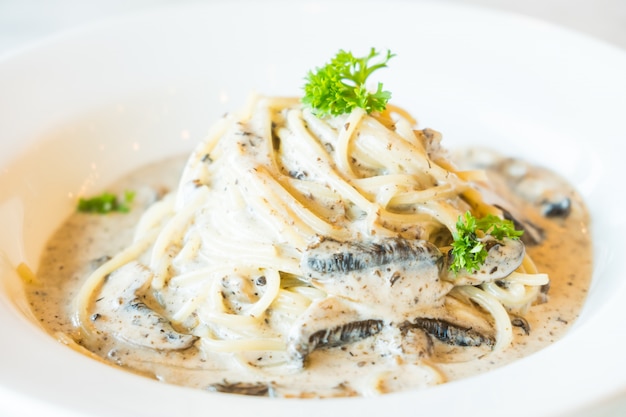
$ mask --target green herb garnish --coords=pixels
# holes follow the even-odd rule
[[[477,229],[482,230],[485,234],[493,236],[495,238],[500,240],[504,238],[518,238],[522,236],[524,232],[521,230],[516,230],[512,221],[501,218],[492,214],[488,214],[488,215],[476,221]]]
[[[484,262],[488,253],[483,242],[478,239],[486,235],[490,235],[499,240],[506,238],[518,239],[524,232],[516,230],[512,221],[490,214],[480,219],[476,219],[468,210],[463,216],[459,216],[456,226],[457,229],[453,236],[452,249],[453,260],[449,268],[452,272],[457,272],[464,269],[471,273],[478,269]]]
[[[352,53],[340,50],[332,60],[325,66],[309,72],[306,78],[307,82],[304,87],[303,103],[313,108],[318,115],[330,114],[337,115],[349,113],[356,108],[363,108],[367,113],[384,110],[388,101],[391,97],[391,93],[382,89],[382,83],[378,83],[376,91],[372,92],[366,88],[366,82],[368,78],[374,71],[387,66],[387,62],[394,56],[389,50],[379,63],[370,64],[371,60],[380,55],[373,47],[368,56],[360,57],[354,57]]]
[[[126,212],[130,211],[130,205],[135,197],[135,193],[131,191],[126,191],[121,199],[117,196],[109,192],[105,192],[100,195],[86,199],[81,197],[78,202],[77,209],[79,212],[90,213],[105,214],[113,212]]]

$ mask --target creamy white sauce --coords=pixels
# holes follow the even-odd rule
[[[38,269],[39,285],[28,286],[28,294],[33,312],[45,330],[59,338],[76,341],[76,349],[87,349],[105,361],[130,371],[170,383],[203,389],[220,382],[257,381],[271,381],[281,396],[313,397],[322,396],[374,395],[387,392],[424,387],[469,376],[502,366],[537,351],[562,337],[577,317],[586,295],[591,273],[592,259],[587,215],[583,205],[570,189],[560,190],[574,197],[572,212],[565,220],[559,218],[549,219],[539,214],[524,212],[526,217],[544,231],[546,239],[541,245],[527,248],[541,272],[547,272],[551,279],[547,302],[533,306],[525,317],[530,326],[530,334],[515,326],[513,344],[500,353],[490,353],[488,347],[466,349],[433,341],[418,332],[410,332],[411,341],[399,341],[400,334],[389,329],[377,336],[338,348],[324,349],[312,352],[305,368],[294,367],[285,373],[285,368],[277,366],[281,373],[274,372],[272,367],[258,365],[284,360],[269,353],[218,353],[208,356],[193,348],[173,351],[148,349],[129,344],[105,334],[87,340],[73,324],[71,303],[85,279],[104,256],[112,256],[126,247],[132,238],[134,228],[144,210],[167,191],[176,188],[185,159],[181,157],[145,167],[109,187],[111,191],[137,190],[138,194],[132,212],[125,214],[114,213],[105,216],[78,213],[72,214],[51,238]],[[392,350],[401,343],[413,346],[413,351],[404,353],[403,359],[381,356],[378,352]],[[377,344],[387,345],[385,350],[377,349]]]

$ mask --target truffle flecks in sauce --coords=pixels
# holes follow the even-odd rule
[[[502,199],[490,202],[499,206],[525,229],[526,248],[540,271],[550,275],[550,287],[523,317],[513,317],[513,343],[501,352],[491,353],[491,340],[479,329],[458,329],[444,321],[428,319],[427,309],[422,320],[406,320],[401,309],[382,312],[407,322],[406,326],[383,326],[376,319],[362,320],[358,308],[346,308],[347,299],[331,298],[320,302],[322,308],[309,311],[308,323],[317,323],[315,328],[300,327],[303,344],[295,344],[295,355],[306,357],[307,367],[285,366],[285,356],[270,349],[264,352],[231,353],[215,351],[209,354],[195,345],[196,339],[159,316],[159,299],[137,295],[150,277],[144,274],[140,263],[132,263],[110,275],[89,317],[97,331],[88,337],[74,325],[71,304],[87,276],[104,262],[124,249],[133,238],[134,228],[145,210],[177,186],[185,159],[177,158],[143,168],[111,186],[112,191],[136,190],[137,194],[131,212],[100,215],[77,213],[70,216],[49,241],[38,269],[39,285],[28,285],[28,295],[33,312],[48,332],[80,349],[86,349],[108,363],[169,383],[203,389],[257,395],[311,397],[370,395],[429,386],[487,371],[532,353],[561,338],[578,315],[587,292],[592,266],[587,214],[583,203],[570,186],[551,174],[517,160],[502,158],[487,152],[469,152],[458,157],[459,164],[485,169]],[[401,247],[403,251],[418,251],[426,262],[413,266],[402,263],[406,275],[417,269],[423,274],[432,274],[425,286],[441,287],[426,307],[445,309],[437,295],[445,293],[447,284],[438,279],[435,259],[423,248],[413,249]],[[252,283],[231,278],[223,284],[224,291],[246,286],[262,291],[266,281],[261,274]],[[346,323],[351,325],[320,333],[340,311],[347,311]],[[335,288],[333,293],[349,292],[350,281],[333,280],[319,285]],[[401,303],[408,303],[420,293],[420,287],[406,287]],[[312,261],[302,267],[314,276],[317,268],[325,268],[311,251]],[[436,337],[444,334],[476,346],[462,347]],[[369,287],[367,299],[386,296]],[[402,276],[386,277],[401,288]],[[350,341],[333,347],[333,340],[342,338]],[[310,344],[327,344],[326,348],[314,349]],[[231,297],[232,308],[237,308],[237,297]],[[340,245],[326,240],[320,246]],[[129,334],[128,328],[133,328],[136,334]],[[266,319],[280,321],[280,316]]]

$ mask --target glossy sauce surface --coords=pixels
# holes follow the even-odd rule
[[[112,256],[126,247],[132,238],[134,228],[145,209],[169,191],[176,188],[186,158],[176,158],[142,168],[110,187],[110,191],[136,190],[137,196],[131,213],[113,213],[106,216],[76,213],[69,217],[50,240],[37,272],[40,284],[28,287],[28,294],[33,312],[45,330],[79,349],[125,369],[170,383],[204,389],[213,389],[221,383],[231,381],[271,381],[273,386],[280,388],[278,395],[303,397],[369,395],[428,386],[485,372],[537,351],[562,337],[577,317],[586,295],[591,273],[592,259],[588,217],[582,201],[568,185],[558,182],[558,192],[570,197],[572,204],[568,216],[549,216],[528,209],[530,196],[518,190],[521,177],[507,183],[511,173],[518,175],[520,166],[504,164],[500,158],[489,154],[473,154],[463,160],[473,167],[487,169],[500,194],[505,194],[513,212],[525,207],[521,215],[542,234],[542,244],[526,246],[539,270],[549,274],[551,281],[545,302],[534,305],[525,317],[530,328],[514,327],[514,343],[502,352],[491,354],[487,349],[465,352],[463,348],[430,341],[415,335],[415,357],[428,356],[428,360],[420,361],[390,359],[379,354],[375,344],[394,342],[395,335],[384,334],[339,348],[314,351],[306,368],[273,367],[266,364],[281,365],[281,358],[270,353],[218,353],[208,356],[195,348],[172,351],[147,349],[102,333],[95,338],[85,338],[72,322],[72,301],[87,276],[106,256]]]

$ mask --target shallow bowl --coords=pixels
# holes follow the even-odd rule
[[[0,411],[22,415],[103,416],[241,415],[254,410],[255,416],[383,415],[394,409],[395,415],[413,415],[560,416],[623,399],[626,392],[626,364],[622,318],[626,316],[626,283],[621,262],[626,259],[623,172],[626,96],[626,54],[610,46],[539,21],[486,10],[425,2],[332,2],[318,1],[215,2],[162,9],[74,31],[0,58],[0,319],[4,335],[0,350]],[[235,397],[170,386],[98,363],[60,344],[42,330],[32,316],[14,267],[23,261],[34,269],[47,238],[72,211],[78,194],[99,192],[115,179],[141,165],[177,153],[188,152],[222,113],[241,107],[250,91],[280,95],[299,95],[307,71],[327,61],[339,48],[364,53],[371,47],[389,48],[398,55],[381,75],[395,102],[417,115],[421,126],[442,131],[445,146],[484,145],[551,167],[572,181],[588,202],[593,221],[595,268],[589,295],[579,319],[563,339],[536,354],[485,374],[428,389],[369,398],[316,400],[285,400]]]

